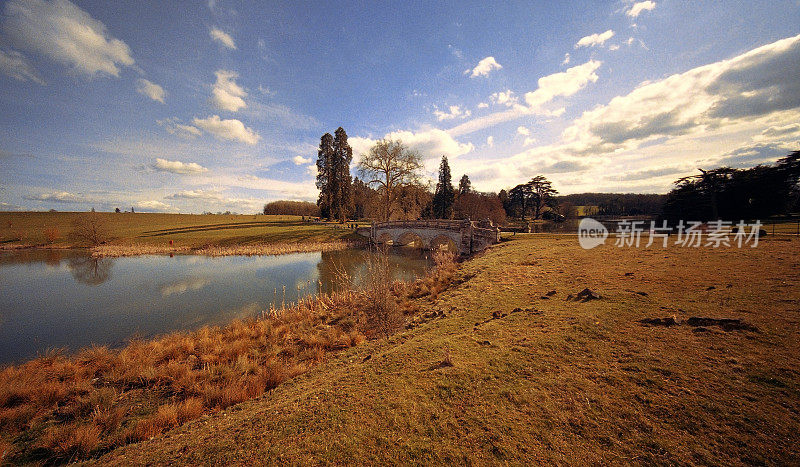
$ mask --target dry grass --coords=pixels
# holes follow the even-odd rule
[[[461,265],[454,273],[453,283],[432,302],[429,294],[417,301],[427,322],[385,338],[346,350],[266,396],[177,429],[171,435],[120,449],[98,460],[102,464],[257,463],[291,465],[383,464],[732,465],[795,465],[800,455],[800,362],[798,309],[800,294],[800,240],[765,239],[752,249],[618,248],[608,244],[585,252],[574,237],[518,236]],[[689,324],[691,317],[740,319],[759,331],[708,326],[703,330]],[[566,300],[587,287],[603,298],[584,301]],[[640,319],[674,317],[675,326],[644,325]],[[442,365],[446,350],[453,366]]]
[[[100,245],[92,248],[92,257],[121,257],[143,255],[162,255],[178,253],[187,253],[191,252],[190,247],[186,246],[158,245],[144,244],[131,244],[127,245]]]
[[[194,332],[176,333],[147,341],[134,341],[118,350],[101,347],[88,348],[72,356],[53,353],[20,365],[0,369],[0,444],[12,462],[64,462],[91,457],[129,443],[150,439],[186,422],[259,396],[324,361],[328,353],[360,345],[369,338],[382,336],[402,326],[405,317],[400,313],[387,314],[386,310],[411,310],[404,285],[391,283],[382,275],[379,280],[381,295],[369,287],[357,292],[347,291],[302,300],[290,308],[265,311],[261,319],[236,321],[224,327],[206,327]],[[386,272],[377,265],[373,273]],[[379,298],[380,308],[373,301]]]
[[[195,251],[194,253],[215,256],[220,256],[243,255],[247,256],[256,255],[276,255],[305,252],[330,251],[343,250],[353,248],[359,245],[351,241],[330,241],[326,242],[287,243],[221,246],[208,246]]]

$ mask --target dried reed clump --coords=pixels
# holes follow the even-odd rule
[[[124,245],[111,245],[106,244],[92,247],[92,257],[124,257],[129,256],[165,254],[186,252],[190,252],[190,247],[186,246],[158,245],[144,245],[140,244]]]
[[[208,246],[196,251],[196,253],[214,256],[245,255],[249,256],[254,255],[277,255],[304,252],[329,251],[342,250],[352,248],[356,245],[352,242],[344,241],[330,241],[328,242],[306,242],[246,245],[226,246]]]

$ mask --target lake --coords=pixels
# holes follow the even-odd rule
[[[272,305],[277,308],[303,297],[341,288],[341,271],[346,272],[356,287],[367,266],[368,258],[376,253],[365,250],[351,250],[289,254],[277,256],[238,256],[216,257],[191,255],[159,256],[152,255],[118,258],[90,258],[84,250],[22,250],[0,253],[0,364],[15,363],[45,353],[48,349],[61,348],[71,351],[94,344],[118,346],[135,337],[149,337],[174,331],[196,329],[204,325],[221,325],[238,318],[255,317]],[[432,263],[427,253],[416,249],[396,248],[389,252],[389,264],[395,279],[407,280],[424,275]]]

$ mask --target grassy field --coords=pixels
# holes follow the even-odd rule
[[[262,244],[319,243],[354,239],[353,231],[335,224],[304,222],[300,216],[156,214],[146,213],[95,213],[106,234],[108,247],[140,247],[156,251],[160,249],[178,251],[208,247],[223,247]],[[51,212],[0,212],[0,246],[43,246],[56,247],[87,246],[85,242],[75,239],[72,234],[75,229],[76,220],[87,213]]]
[[[585,252],[573,238],[519,235],[462,265],[451,288],[426,303],[411,329],[340,352],[306,374],[285,382],[262,397],[201,418],[153,439],[115,450],[98,460],[104,464],[153,463],[438,463],[546,463],[792,464],[800,453],[800,239],[764,239],[757,248],[700,249],[638,249],[603,246]],[[586,287],[593,294],[575,299]],[[734,319],[725,322],[692,318]]]

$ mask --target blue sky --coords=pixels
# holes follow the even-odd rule
[[[455,178],[467,172],[477,190],[500,191],[544,173],[559,191],[667,192],[674,180],[701,167],[748,166],[777,159],[800,145],[800,0],[746,2],[646,0],[551,2],[272,2],[128,2],[41,0],[8,0],[0,6],[0,209],[71,210],[129,208],[145,211],[191,212],[218,211],[256,212],[264,202],[277,199],[316,199],[313,165],[320,136],[343,125],[358,157],[380,138],[399,139],[424,154],[427,176],[434,177],[440,156],[448,155]]]

